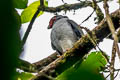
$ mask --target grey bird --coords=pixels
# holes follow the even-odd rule
[[[77,23],[76,23],[72,20],[71,20],[66,16],[58,15],[53,17],[52,17],[49,23],[48,29],[52,29],[51,32],[51,45],[54,50],[55,50],[61,55],[67,50],[73,47],[74,43],[78,40],[80,39],[83,34],[83,31],[82,30]]]

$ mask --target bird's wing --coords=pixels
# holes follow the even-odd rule
[[[77,23],[76,23],[72,20],[67,20],[68,22],[71,26],[73,30],[79,39],[80,38],[82,38],[80,37],[84,34],[82,30]]]
[[[51,45],[53,49],[57,51],[60,55],[62,54],[62,50],[60,44],[60,43],[57,36],[56,35],[56,31],[54,30],[52,30],[52,31],[51,35],[52,33],[51,38]]]
[[[57,51],[61,56],[62,54],[60,50],[59,52],[60,47],[58,50],[57,46],[56,48],[52,42],[51,41],[51,45],[53,49]]]

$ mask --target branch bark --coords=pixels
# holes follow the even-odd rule
[[[114,67],[116,54],[116,47],[115,49],[116,45],[115,41],[114,40],[112,50],[112,54],[110,66],[110,76],[111,80],[114,80],[114,70],[115,72]]]
[[[32,72],[33,73],[38,72],[38,68],[37,70],[36,65],[32,64],[27,61],[20,59],[19,59],[17,68],[18,68],[25,71],[26,72]]]
[[[37,70],[40,71],[41,70],[49,64],[58,58],[57,54],[58,56],[58,53],[54,52],[56,53],[54,53],[47,57],[37,62],[33,63],[33,65],[35,65]]]
[[[104,17],[104,13],[103,15],[102,11],[98,5],[96,0],[92,0],[93,2],[93,6],[92,6],[96,13],[97,17],[97,23],[96,21],[97,24],[101,22],[101,21]]]
[[[87,33],[86,35],[84,35],[81,39],[76,42],[73,48],[72,48],[68,51],[64,53],[61,57],[57,59],[46,67],[39,72],[40,73],[44,73],[48,75],[49,76],[56,77],[57,75],[55,74],[60,74],[65,70],[71,66],[77,61],[81,59],[82,59],[83,56],[88,53],[91,49],[95,47],[91,41],[90,42],[89,38]],[[106,21],[106,19],[103,19],[98,26],[97,26],[90,32],[93,33],[96,38],[97,43],[101,42],[110,32],[108,25]],[[120,17],[119,13],[120,15],[120,10],[118,10],[113,13],[111,15],[115,29],[119,28],[120,27],[119,23]],[[39,79],[41,75],[39,74],[35,75],[37,76],[37,79],[35,78],[31,79],[33,80],[39,80]]]
[[[80,1],[80,3],[68,4],[61,5],[56,7],[45,7],[44,11],[53,13],[63,11],[61,10],[66,10],[64,11],[68,10],[68,11],[73,9],[74,10],[81,9],[79,8],[84,8],[90,6],[92,6],[92,2],[90,1]]]
[[[118,42],[120,43],[120,28],[119,28],[116,33],[118,38]],[[110,36],[109,34],[107,38],[113,40],[114,40],[112,36],[112,34],[110,34]]]

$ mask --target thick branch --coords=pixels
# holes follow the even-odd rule
[[[93,48],[94,48],[94,47],[93,43],[89,40],[88,35],[88,34],[84,36],[80,39],[80,40],[76,42],[73,48],[68,51],[63,55],[59,58],[50,64],[42,70],[41,69],[40,74],[41,72],[47,74],[47,75],[51,75],[52,77],[56,77],[57,75],[55,74],[59,74],[61,73],[65,70],[71,66],[78,60],[79,60]],[[101,21],[99,25],[92,30],[91,33],[95,33],[93,34],[97,37],[96,38],[97,43],[98,43],[104,39],[110,32],[110,31],[107,24],[106,19],[105,19]],[[120,10],[118,10],[111,15],[112,17],[112,19],[116,30],[119,26],[120,27],[119,23],[120,17]],[[39,74],[38,73],[37,78],[42,75]],[[34,80],[39,80],[37,79],[31,79]]]
[[[16,67],[27,72],[34,72],[32,73],[38,72],[37,67],[36,69],[36,65],[30,63],[24,60],[20,59],[19,59],[18,63],[20,64]]]
[[[33,63],[33,65],[35,65],[37,70],[40,71],[41,70],[49,64],[58,58],[57,54],[58,56],[58,53],[54,53],[52,54],[46,58],[43,59],[37,62]]]
[[[49,64],[58,58],[58,53],[56,52],[43,59],[37,62],[33,63],[32,64],[24,60],[20,59],[19,60],[19,65],[16,67],[26,72],[30,72],[34,73],[38,72],[44,68]]]
[[[72,10],[72,9],[76,10],[82,8],[90,6],[92,6],[92,2],[88,1],[80,1],[80,3],[71,4],[67,4],[61,5],[57,7],[46,7],[45,6],[44,11],[49,12],[56,13],[54,12],[59,12],[63,10]]]

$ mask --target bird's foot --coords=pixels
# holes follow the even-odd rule
[[[70,49],[71,48],[67,48],[66,51],[69,51]]]
[[[57,55],[58,59],[61,55]]]

